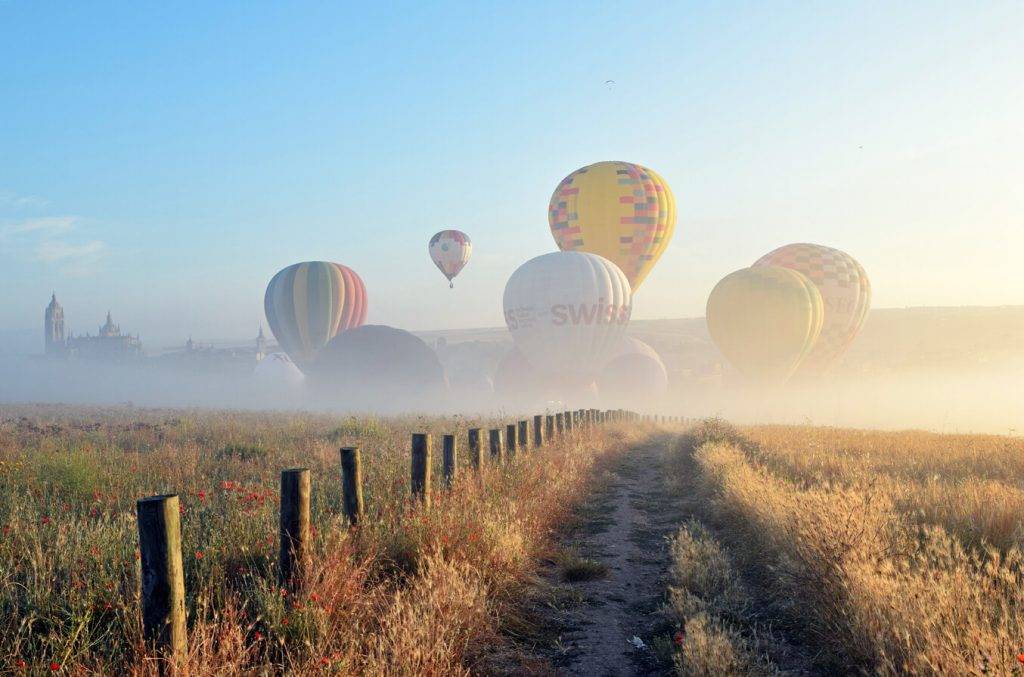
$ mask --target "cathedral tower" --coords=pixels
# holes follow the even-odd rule
[[[57,300],[54,293],[49,304],[46,308],[44,316],[44,335],[45,353],[50,356],[63,353],[66,346],[66,338],[63,309]]]

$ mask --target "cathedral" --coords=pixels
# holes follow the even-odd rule
[[[44,314],[44,345],[46,355],[57,357],[79,357],[91,359],[118,360],[135,358],[142,354],[142,347],[139,337],[121,333],[120,326],[114,324],[109,310],[104,324],[100,326],[96,335],[74,336],[70,330],[65,328],[64,310],[53,294]]]

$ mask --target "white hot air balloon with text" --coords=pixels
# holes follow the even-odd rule
[[[510,277],[505,288],[503,301],[505,320],[516,345],[528,362],[552,378],[581,383],[590,383],[615,350],[624,335],[630,318],[632,293],[627,277],[614,263],[598,255],[584,252],[563,251],[538,256],[521,265]]]

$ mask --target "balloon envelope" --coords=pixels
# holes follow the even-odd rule
[[[339,334],[319,353],[310,371],[310,378],[321,392],[329,393],[334,400],[361,406],[415,406],[424,407],[431,403],[423,398],[444,390],[445,381],[443,368],[434,351],[419,338],[406,331],[382,325],[365,325]]]
[[[549,206],[549,226],[559,248],[564,251],[583,251],[600,255],[612,261],[625,273],[633,291],[637,290],[667,247],[674,231],[676,216],[674,195],[665,180],[651,169],[629,162],[607,161],[593,164],[577,170],[562,180],[552,195]]]
[[[615,353],[602,370],[597,380],[597,386],[603,401],[616,403],[625,406],[655,399],[666,392],[668,384],[667,371],[658,353],[646,343],[631,337],[623,337]]]
[[[631,292],[629,284],[621,270],[611,262],[598,255],[580,252],[556,252],[536,257],[526,262],[513,273],[506,284],[503,301],[505,319],[516,346],[528,362],[549,377],[583,383],[590,383],[625,332],[631,313]]]
[[[253,373],[259,385],[271,389],[289,388],[298,386],[303,383],[305,376],[285,353],[276,352],[267,355],[257,363]]]
[[[596,389],[592,381],[573,377],[567,377],[545,373],[527,361],[519,349],[514,346],[498,363],[494,376],[494,390],[502,405],[519,409],[542,408],[550,402],[572,403],[581,406],[593,403],[596,398]]]
[[[265,313],[271,329],[280,346],[300,369],[306,370],[322,348],[338,333],[361,325],[365,322],[367,310],[367,296],[365,286],[359,276],[348,267],[332,262],[314,261],[294,264],[278,272],[268,284],[264,299]]]
[[[783,382],[790,377],[810,351],[819,335],[822,323],[822,300],[817,288],[803,275],[790,269],[779,267],[753,267],[734,272],[722,279],[711,292],[707,304],[706,319],[711,337],[726,358],[742,373],[751,379],[767,382]]]
[[[865,272],[859,263],[845,252],[821,245],[798,243],[784,246],[772,251],[755,262],[754,266],[779,266],[798,271],[808,278],[820,292],[824,308],[824,320],[819,338],[800,368],[799,372],[811,374],[824,372],[841,357],[860,331],[870,306],[871,287]]]
[[[432,260],[446,278],[450,281],[459,274],[470,258],[472,251],[472,243],[466,234],[457,230],[444,230],[435,234],[428,243],[428,250]]]

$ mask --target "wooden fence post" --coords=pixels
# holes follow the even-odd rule
[[[429,509],[431,501],[431,434],[417,433],[412,435],[411,472],[411,490],[414,500],[420,501],[425,509]]]
[[[483,463],[483,455],[480,437],[480,428],[471,428],[468,432],[468,443],[471,465],[477,471],[481,470]]]
[[[501,429],[490,429],[489,434],[490,452],[492,461],[497,463],[502,460],[502,444]]]
[[[361,459],[359,449],[354,447],[343,447],[340,451],[342,475],[344,510],[351,525],[355,526],[361,521],[364,511],[361,471]]]
[[[555,437],[555,417],[552,415],[545,415],[545,435],[546,439],[551,440]]]
[[[457,456],[456,443],[454,435],[447,434],[443,436],[443,475],[446,486],[450,487],[454,484],[457,474]]]
[[[515,423],[513,423],[506,426],[505,450],[506,460],[511,461],[515,456],[517,448],[517,427]]]
[[[280,493],[280,534],[279,581],[283,587],[294,590],[302,586],[310,563],[310,471],[304,468],[282,470]]]
[[[529,439],[528,422],[525,420],[520,420],[518,424],[517,440],[518,450],[525,452],[529,446]]]
[[[563,418],[566,432],[571,432],[573,429],[572,412],[570,411],[563,412]]]
[[[181,548],[180,517],[180,504],[178,495],[161,495],[137,500],[137,513],[141,566],[141,598],[144,639],[163,657],[174,665],[180,665],[187,654],[187,636],[184,597],[184,581]]]
[[[564,415],[561,411],[555,414],[555,421],[558,435],[560,436],[564,433],[565,429]]]
[[[533,420],[533,445],[536,450],[542,447],[544,442],[543,419],[543,415],[534,415]]]

